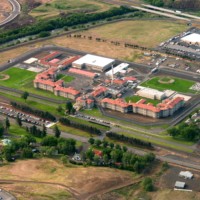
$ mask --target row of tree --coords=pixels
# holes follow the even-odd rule
[[[92,134],[101,135],[101,131],[95,127],[86,125],[84,124],[79,123],[75,122],[72,121],[68,119],[63,117],[64,118],[60,118],[59,121],[61,124],[68,126],[75,127],[75,128],[83,130]]]
[[[3,158],[7,160],[7,161],[11,161],[15,160],[12,158],[19,158],[17,157],[24,158],[32,158],[34,157],[34,153],[33,149],[35,149],[36,140],[33,136],[29,135],[26,135],[19,139],[12,140],[11,144],[8,145],[3,147],[2,154]],[[73,154],[76,150],[76,141],[72,139],[57,138],[54,136],[45,136],[41,141],[41,145],[38,150],[38,153],[42,156],[46,155],[47,156],[51,156],[59,154],[68,155]]]
[[[144,156],[140,156],[128,151],[126,147],[122,147],[119,145],[115,145],[112,149],[108,144],[105,148],[102,144],[100,150],[101,148],[102,155],[96,155],[94,149],[92,149],[97,146],[93,145],[93,148],[90,148],[86,151],[83,157],[85,162],[90,165],[105,166],[118,167],[116,168],[124,169],[137,172],[138,173],[140,173],[149,167],[151,167],[151,165],[154,161],[156,156],[152,153],[147,154]],[[94,144],[97,143],[95,139]]]
[[[189,124],[183,123],[179,124],[178,126],[170,128],[169,130],[168,128],[168,134],[170,135],[174,138],[178,138],[183,139],[187,141],[198,141],[200,138],[200,128],[194,123]]]
[[[7,31],[0,34],[0,44],[2,44],[10,41],[16,39],[28,36],[39,34],[43,37],[47,35],[47,32],[57,29],[65,27],[69,27],[96,21],[106,19],[115,16],[119,16],[128,13],[137,11],[135,9],[122,6],[118,8],[111,8],[110,10],[102,12],[96,13],[87,14],[83,13],[75,13],[70,16],[56,18],[56,19],[47,20],[41,21],[35,24],[27,26],[13,30]]]
[[[15,103],[17,102],[11,102],[10,104],[15,108],[16,108],[24,112],[26,112],[37,116],[47,120],[54,121],[56,120],[56,117],[52,115],[52,114],[47,111],[44,112],[44,111],[34,109],[26,105]]]
[[[106,133],[106,135],[108,138],[122,142],[128,143],[129,144],[138,146],[152,149],[153,147],[151,143],[150,142],[146,142],[142,140],[126,136],[122,134],[118,134],[110,131]]]

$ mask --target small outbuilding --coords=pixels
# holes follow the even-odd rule
[[[176,181],[175,186],[175,188],[180,189],[184,189],[186,184],[185,183],[185,182]]]
[[[193,174],[191,172],[187,171],[182,171],[179,173],[179,177],[182,177],[186,179],[192,179],[193,178]]]

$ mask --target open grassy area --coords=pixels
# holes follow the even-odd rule
[[[108,131],[110,128],[109,127],[94,123],[87,121],[86,120],[74,117],[72,117],[68,116],[67,118],[74,122],[78,122],[77,123],[86,125],[97,128],[104,131]]]
[[[18,95],[13,95],[12,93],[8,92],[0,92],[0,95],[7,98],[11,101],[16,101],[14,102],[22,103],[33,108],[45,111],[47,111],[53,114],[53,115],[60,116],[64,115],[65,104],[59,104],[51,103],[47,101],[43,100],[40,100],[30,97],[25,101]],[[60,105],[63,109],[63,111],[61,113],[57,111],[57,107]]]
[[[39,89],[35,89],[33,85],[33,81],[36,75],[36,73],[23,69],[15,67],[12,67],[2,72],[2,74],[5,74],[9,76],[9,79],[5,80],[0,80],[0,84],[4,86],[9,87],[14,89],[18,89],[23,91],[27,91],[34,94],[51,98],[63,100],[66,100],[66,98],[62,97],[55,96],[52,92],[47,91]]]
[[[73,128],[75,127],[65,126],[61,124],[59,122],[58,125],[57,123],[58,127],[61,131],[69,133],[75,135],[86,137],[88,137],[88,138],[92,136],[92,135],[85,131],[83,131],[79,129]]]
[[[172,77],[170,78],[174,80],[174,82],[172,83],[166,83],[164,84],[159,82],[159,80],[163,77],[157,76],[141,84],[141,86],[148,87],[160,90],[162,91],[167,89],[172,90],[179,92],[188,93],[192,93],[195,91],[188,89],[196,82],[192,81],[183,79]]]
[[[184,31],[188,28],[186,24],[182,24],[180,23],[167,20],[135,20],[133,21],[124,21],[106,25],[96,28],[87,31],[88,34],[93,35],[97,37],[102,37],[108,39],[115,40],[113,39],[120,40],[129,41],[135,44],[137,44],[141,46],[150,47],[154,47],[158,45],[162,42],[170,38],[175,35]]]
[[[151,104],[156,105],[162,101],[156,100],[151,99],[138,96],[130,96],[125,98],[126,102],[130,102],[128,101],[133,102],[135,102],[133,103],[140,101],[138,100],[145,99],[146,101],[146,103],[153,103]]]
[[[57,16],[62,12],[66,13],[77,12],[92,12],[108,10],[112,5],[100,1],[90,0],[75,0],[77,1],[71,0],[67,0],[69,1],[63,0],[53,0],[53,1],[46,3],[42,4],[41,6],[37,7],[30,12],[30,15],[37,18],[42,19],[49,18]]]

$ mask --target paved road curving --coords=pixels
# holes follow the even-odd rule
[[[6,24],[11,22],[13,20],[19,15],[21,11],[21,7],[17,0],[8,0],[9,2],[12,6],[12,11],[10,15],[4,20],[0,23],[0,27],[6,25]]]

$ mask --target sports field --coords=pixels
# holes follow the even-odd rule
[[[80,11],[78,12],[88,12],[103,11],[108,10],[111,6],[114,7],[110,4],[99,1],[91,0],[53,0],[53,1],[46,3],[42,4],[41,6],[37,7],[30,12],[30,15],[34,17],[36,17],[40,19],[49,18],[57,16],[62,12],[68,13]]]
[[[96,28],[90,30],[86,32],[87,34],[112,40],[119,40],[128,41],[141,46],[148,47],[154,47],[158,45],[162,42],[165,41],[175,35],[184,31],[188,28],[186,24],[182,24],[180,23],[167,20],[134,20],[132,21],[128,21],[118,22],[111,24],[106,25]]]
[[[157,76],[141,84],[141,86],[148,87],[160,90],[162,91],[167,89],[172,90],[179,92],[188,93],[193,93],[194,91],[189,89],[191,86],[195,84],[195,82],[193,81],[172,77],[169,77],[175,81],[172,83],[166,83],[164,84],[159,82],[160,79],[164,80],[163,79],[163,77],[161,77]]]

